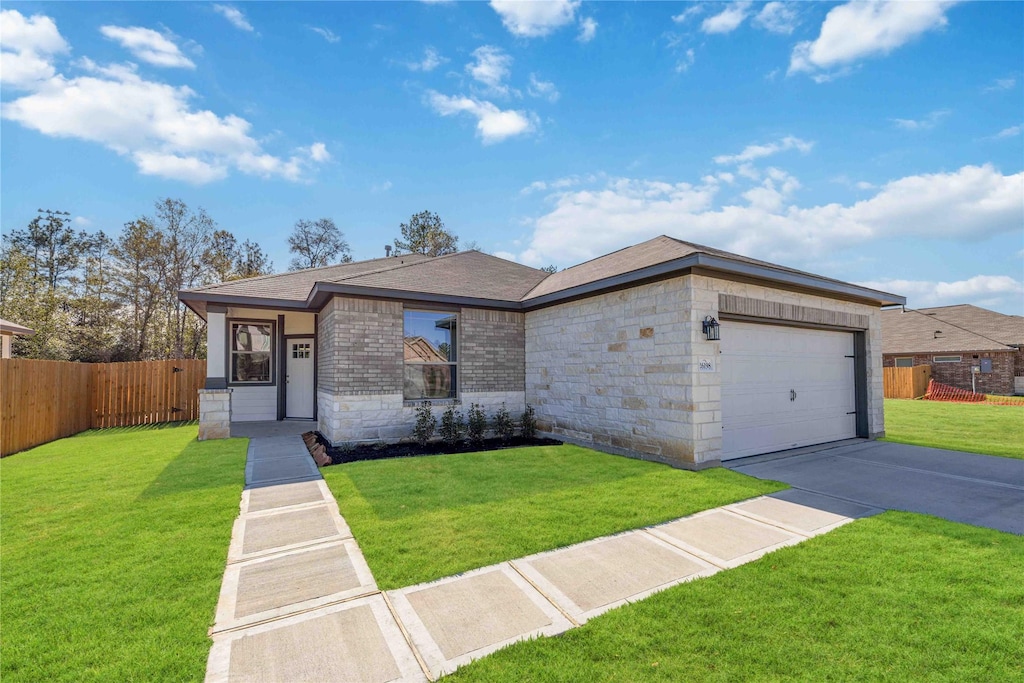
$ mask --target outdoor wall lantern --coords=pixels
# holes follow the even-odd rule
[[[712,341],[720,340],[720,325],[718,321],[711,316],[706,316],[702,323],[703,334],[705,335],[707,340]]]

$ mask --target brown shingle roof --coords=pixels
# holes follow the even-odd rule
[[[531,289],[549,275],[545,272],[477,251],[467,251],[417,262],[405,267],[390,269],[347,278],[342,283],[349,285],[452,296],[463,296],[508,301],[518,301]]]
[[[946,322],[974,332],[1007,345],[1013,345],[1024,344],[1024,317],[1016,315],[1009,315],[967,304],[917,309],[927,315],[941,319]]]
[[[530,299],[625,274],[695,254],[705,254],[743,263],[769,268],[779,271],[845,284],[840,281],[758,260],[710,247],[684,241],[662,235],[642,243],[619,250],[553,274],[538,285],[525,298]]]
[[[882,311],[882,350],[884,354],[937,353],[977,351],[1011,350],[1007,345],[964,326],[954,324],[939,316],[929,314],[930,309],[917,310],[909,309],[905,311],[894,309]],[[1011,319],[1017,316],[1004,316]]]
[[[722,260],[701,266],[728,270],[749,265],[762,270],[758,276],[781,281],[787,278],[811,278],[803,286],[841,291],[844,287],[859,290],[853,294],[881,302],[903,302],[902,298],[868,290],[827,278],[665,236],[661,236],[553,274],[476,251],[469,251],[433,258],[417,254],[352,263],[234,281],[180,292],[179,297],[201,312],[207,300],[230,301],[229,296],[295,303],[303,307],[317,283],[342,287],[321,286],[322,293],[345,291],[387,297],[392,290],[396,297],[419,295],[487,300],[515,306],[547,303],[537,300],[548,295],[573,295],[573,288],[590,285],[597,289],[625,282],[634,274],[636,278],[652,276],[649,268],[665,264],[667,268],[653,277],[672,270],[672,262],[693,255],[714,257]]]
[[[197,292],[230,296],[238,296],[305,301],[316,281],[337,282],[356,276],[383,270],[398,268],[404,265],[430,259],[430,257],[419,254],[410,254],[397,257],[381,258],[276,274],[236,280],[188,290],[186,292]]]

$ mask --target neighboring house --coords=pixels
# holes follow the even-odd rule
[[[972,375],[978,393],[1003,394],[1024,393],[1024,317],[1003,314],[971,305],[965,304],[922,309],[887,310],[882,313],[883,339],[883,364],[888,367],[930,366],[932,379],[961,389],[972,390]]]
[[[881,307],[905,303],[905,298],[662,236],[553,274],[474,251],[438,257],[407,255],[241,280],[180,292],[178,297],[208,322],[208,379],[202,395],[201,439],[227,434],[229,421],[311,419],[331,443],[396,440],[410,436],[418,403],[429,398],[439,412],[449,402],[480,403],[490,415],[503,402],[514,415],[532,404],[542,431],[599,449],[699,469],[726,459],[860,436],[870,438],[883,434]]]
[[[0,358],[11,358],[11,347],[14,336],[23,336],[27,337],[34,336],[35,332],[31,329],[6,320],[0,319]]]

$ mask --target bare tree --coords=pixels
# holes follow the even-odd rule
[[[289,251],[295,254],[289,265],[289,270],[298,270],[325,266],[335,262],[346,263],[352,260],[349,250],[349,246],[342,233],[331,218],[321,218],[315,221],[303,219],[296,221],[292,234],[288,237]]]

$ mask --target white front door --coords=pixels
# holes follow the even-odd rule
[[[312,419],[314,415],[314,340],[310,338],[291,338],[286,341],[287,354],[286,363],[286,418],[307,418]]]
[[[724,460],[856,437],[854,340],[853,333],[726,321],[721,324],[722,459]]]

